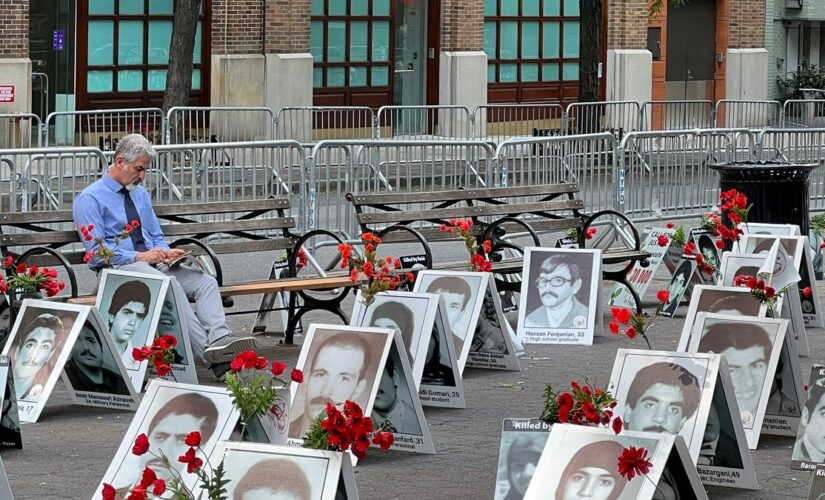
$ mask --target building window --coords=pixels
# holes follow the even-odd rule
[[[518,84],[540,86],[548,82],[578,81],[579,51],[579,0],[485,0],[484,49],[488,57],[488,83],[492,85],[501,84],[509,85]]]
[[[85,51],[85,71],[79,71],[78,75],[85,75],[85,93],[89,100],[110,99],[128,99],[130,93],[135,96],[149,92],[161,95],[165,89],[173,22],[174,0],[86,0],[86,8],[80,21],[85,24],[86,44],[78,49]],[[197,24],[193,57],[192,89],[196,91],[202,90],[205,69],[203,48],[205,44],[203,27],[207,23],[202,3],[200,19]]]
[[[390,86],[391,64],[392,19],[389,0],[311,0],[311,51],[314,61],[314,87],[330,89],[348,87],[386,87]]]

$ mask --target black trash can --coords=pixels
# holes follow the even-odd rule
[[[754,204],[748,215],[748,222],[758,222],[782,224],[795,224],[799,226],[802,234],[807,235],[809,231],[809,175],[819,164],[798,164],[768,161],[748,161],[708,165],[712,169],[720,173],[720,189],[723,191],[735,189],[747,196],[749,204]]]

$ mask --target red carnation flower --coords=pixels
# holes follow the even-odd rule
[[[618,335],[619,331],[619,324],[614,321],[610,321],[609,324],[609,328],[612,334],[614,335]]]
[[[812,294],[812,290],[811,287],[805,287],[803,290],[803,294],[806,298],[810,298]]]
[[[102,500],[115,500],[116,496],[116,491],[114,487],[110,484],[104,482],[102,493]]]
[[[616,417],[613,421],[612,423],[612,427],[615,434],[619,434],[623,428],[623,422],[621,418],[620,417]]]
[[[667,222],[665,225],[666,228],[668,229],[672,229],[674,227],[674,223],[672,222]]]
[[[290,376],[292,381],[299,383],[302,383],[304,379],[302,371],[296,368],[292,370]]]
[[[274,361],[271,367],[271,371],[274,376],[279,376],[283,374],[286,368],[286,364],[280,362]]]
[[[669,291],[667,290],[659,290],[657,293],[657,300],[662,303],[668,303],[670,300]]]
[[[628,338],[633,339],[635,338],[636,334],[636,330],[635,328],[631,326],[630,328],[629,326],[625,333]]]
[[[187,446],[194,447],[200,446],[201,442],[201,433],[197,431],[192,431],[187,435],[185,439],[185,443]]]
[[[660,247],[664,247],[668,245],[669,241],[669,239],[666,234],[662,234],[658,236],[657,241],[657,242]]]
[[[134,445],[132,449],[132,453],[139,456],[145,454],[149,448],[149,444],[148,437],[145,433],[141,433],[136,439]]]
[[[629,309],[623,308],[613,307],[611,310],[612,317],[622,324],[627,324],[631,317],[631,313]]]
[[[637,475],[646,475],[652,466],[651,462],[647,460],[648,456],[648,452],[644,447],[636,448],[632,446],[624,449],[618,460],[618,472],[628,480],[632,480]]]

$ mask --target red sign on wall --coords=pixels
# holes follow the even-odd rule
[[[0,85],[0,103],[10,103],[14,102],[15,90],[15,85]]]

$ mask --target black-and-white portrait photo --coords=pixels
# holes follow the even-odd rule
[[[178,306],[178,301],[174,292],[176,288],[170,286],[168,289],[162,305],[161,311],[157,328],[157,336],[167,335],[171,335],[175,337],[177,341],[176,345],[172,350],[174,357],[172,364],[184,365],[189,363],[185,347],[189,344],[188,334],[184,320],[180,313]]]
[[[595,251],[586,250],[526,248],[519,314],[518,335],[528,342],[565,343],[591,343],[595,319],[596,302],[598,295],[600,259]]]
[[[22,438],[20,428],[20,422],[16,400],[16,395],[14,387],[14,380],[11,371],[11,362],[9,356],[0,356],[0,394],[2,397],[2,402],[0,405],[0,448],[22,448]]]
[[[464,345],[468,335],[474,330],[480,313],[483,296],[487,288],[488,275],[483,273],[468,272],[424,271],[419,273],[415,283],[414,292],[425,292],[439,295],[443,298],[446,308],[447,320],[454,336],[457,357],[460,361],[461,367],[466,357],[465,351],[469,351],[469,345],[466,350]]]
[[[719,257],[718,249],[712,235],[705,233],[707,234],[699,234],[696,238],[696,244],[699,252],[705,261],[712,264],[715,269],[719,269],[720,262]]]
[[[11,330],[11,309],[8,304],[5,294],[0,294],[0,350],[4,346]]]
[[[738,469],[743,469],[743,463],[733,424],[732,416],[723,391],[719,385],[717,385],[703,436],[701,448],[697,463],[699,465]]]
[[[740,244],[744,248],[744,252],[759,255],[769,255],[775,242],[779,240],[780,244],[777,249],[771,284],[777,289],[781,289],[788,285],[799,281],[800,277],[798,272],[801,262],[805,241],[804,237],[791,236],[749,235],[744,236]]]
[[[669,301],[662,306],[661,314],[665,316],[672,317],[675,313],[685,293],[691,282],[691,278],[695,272],[697,266],[695,260],[681,260],[679,265],[674,272],[668,287],[669,297]]]
[[[811,469],[816,464],[825,464],[825,366],[813,365],[805,405],[803,410],[797,437],[792,454],[792,469]]]
[[[721,286],[735,286],[734,284],[736,277],[746,277],[748,276],[759,277],[766,280],[770,280],[770,273],[759,273],[760,269],[764,267],[765,263],[765,256],[760,254],[741,254],[728,252],[723,255],[720,271],[722,278]]]
[[[469,351],[473,352],[503,354],[509,353],[505,339],[505,328],[502,322],[504,318],[499,315],[495,300],[491,294],[485,293],[481,312]]]
[[[401,363],[397,349],[391,348],[381,377],[373,406],[373,419],[376,426],[383,427],[385,431],[401,434],[422,435],[421,427],[417,413],[414,408],[412,398],[414,397],[409,388],[408,382]]]
[[[448,334],[436,322],[430,334],[422,377],[421,384],[426,385],[452,387],[456,385],[456,377],[452,367],[447,345]]]
[[[290,423],[288,437],[294,439],[301,439],[310,428],[315,418],[325,412],[328,402],[342,408],[347,399],[358,403],[367,415],[371,411],[380,379],[379,366],[388,354],[392,338],[389,334],[371,329],[348,327],[332,327],[312,325],[302,348],[297,367],[304,372],[304,382],[300,384],[293,383],[291,389]]]
[[[537,419],[505,419],[503,423],[496,482],[495,500],[521,500],[524,496],[537,467],[542,452],[548,438],[551,425]]]
[[[525,496],[525,500],[545,500],[549,498],[557,500],[623,500],[650,497],[660,476],[670,449],[664,450],[662,444],[666,438],[651,439],[630,431],[615,435],[612,430],[580,427],[564,424],[554,424]],[[647,476],[637,476],[629,481],[618,472],[618,459],[626,446],[645,447],[650,453],[653,467]]]
[[[697,315],[702,312],[723,314],[735,316],[757,316],[761,317],[765,315],[766,309],[751,293],[749,289],[742,287],[726,287],[718,286],[696,285],[693,292],[678,346],[676,351],[686,351],[691,340],[692,332]]]
[[[129,380],[120,371],[105,338],[106,333],[99,331],[91,321],[87,320],[83,324],[72,348],[71,354],[64,368],[65,373],[69,384],[75,391],[108,394],[129,395]]]
[[[779,328],[782,323],[787,329],[787,321],[712,315],[700,315],[697,324],[697,331],[701,331],[701,337],[693,340],[689,350],[696,352],[705,352],[725,355],[744,430],[760,429],[781,347],[781,343],[784,339],[784,329]]]
[[[201,433],[201,447],[208,457],[219,441],[229,438],[238,420],[238,413],[232,404],[230,393],[224,388],[190,385],[152,379],[138,410],[102,482],[111,484],[119,491],[125,491],[140,482],[142,471],[147,467],[151,468],[157,476],[168,483],[175,478],[163,464],[161,456],[165,455],[190,488],[197,483],[197,476],[186,472],[186,464],[175,460],[180,456],[184,455],[189,448],[185,443],[185,438],[190,432],[197,431]],[[139,434],[147,434],[150,451],[139,456],[130,453],[136,439]],[[206,457],[200,456],[204,461]]]
[[[149,335],[157,330],[161,308],[166,297],[169,281],[167,277],[104,269],[101,275],[96,304],[106,322],[117,351],[125,367],[130,370],[137,370],[140,364],[131,357],[133,348],[151,344],[154,338]]]

